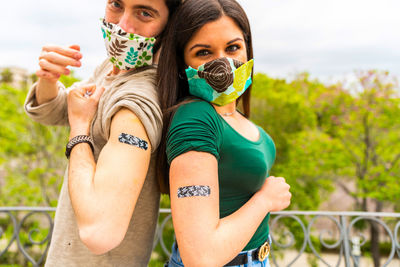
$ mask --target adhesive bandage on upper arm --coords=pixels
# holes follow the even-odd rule
[[[146,150],[148,149],[148,145],[147,141],[144,140],[126,133],[121,133],[118,138],[119,142],[137,147],[141,149]]]
[[[178,198],[192,197],[197,196],[201,196],[206,197],[210,196],[211,192],[211,190],[209,186],[199,185],[195,185],[191,186],[179,187],[177,193]]]

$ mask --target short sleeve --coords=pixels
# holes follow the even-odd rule
[[[155,87],[154,78],[155,76],[153,72],[148,72],[149,75],[140,74],[139,77],[134,76],[128,81],[118,86],[113,87],[112,91],[107,93],[110,97],[104,105],[99,111],[101,126],[105,139],[108,140],[109,136],[112,117],[122,108],[126,108],[133,112],[138,117],[145,129],[150,142],[153,153],[158,147],[161,139],[162,127],[162,112],[159,105],[158,95]]]
[[[26,113],[29,117],[35,121],[45,125],[68,125],[67,100],[67,91],[62,83],[58,81],[58,89],[59,87],[58,95],[52,100],[46,103],[40,104],[42,105],[37,105],[36,94],[37,86],[36,82],[30,89],[28,93],[24,104],[24,108]]]
[[[222,124],[218,115],[214,109],[209,103],[202,101],[197,101],[185,104],[178,108],[171,123],[167,136],[166,152],[169,165],[176,157],[189,151],[207,152],[215,156],[219,161],[219,151],[222,141]]]

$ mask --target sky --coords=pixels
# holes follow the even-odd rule
[[[252,29],[254,47],[255,71],[265,73],[273,77],[290,78],[300,72],[307,71],[314,77],[327,82],[339,80],[350,75],[356,71],[374,69],[389,71],[393,75],[400,77],[400,1],[395,0],[239,0],[248,15]],[[33,73],[38,69],[38,59],[42,46],[46,44],[57,44],[61,45],[80,44],[83,55],[82,67],[73,69],[78,77],[83,78],[90,76],[96,66],[106,57],[106,53],[99,24],[99,18],[103,17],[106,0],[70,0],[66,1],[54,0],[14,0],[3,2],[0,19],[2,34],[0,38],[0,67],[13,66],[22,67]]]

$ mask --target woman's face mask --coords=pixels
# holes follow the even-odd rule
[[[112,64],[122,70],[128,70],[150,65],[153,63],[153,48],[155,41],[155,37],[142,37],[142,36],[125,32],[122,28],[115,24],[107,22],[102,18],[101,27],[108,55]]]
[[[190,67],[186,70],[189,86],[189,92],[193,95],[219,106],[223,106],[234,101],[240,97],[252,83],[251,76],[254,62],[253,59],[245,63],[243,63],[234,59],[224,57],[209,62],[202,65],[196,69]]]

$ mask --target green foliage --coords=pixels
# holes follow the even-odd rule
[[[322,124],[322,129],[330,129],[327,133],[342,144],[344,159],[348,166],[347,171],[341,174],[356,183],[356,190],[352,192],[357,201],[358,208],[365,211],[370,210],[366,200],[369,199],[376,203],[397,204],[399,188],[398,179],[400,171],[400,109],[399,86],[396,80],[386,72],[369,71],[358,73],[358,82],[347,93],[347,101],[341,101],[344,90],[339,84],[334,88],[339,93],[330,97],[330,101],[335,104],[331,106],[331,110],[340,110],[341,112],[331,116],[331,120]],[[381,211],[378,207],[376,211]]]
[[[150,267],[162,267],[165,262],[169,259],[165,254],[162,249],[162,248],[159,242],[158,244],[153,251],[151,257],[149,264]],[[171,249],[174,239],[174,231],[172,223],[172,219],[168,219],[165,225],[162,235],[163,234],[162,238],[163,238],[165,245],[168,250],[172,250]],[[160,204],[160,208],[170,208],[170,200],[169,196],[165,194],[161,196]],[[161,213],[158,220],[158,225],[161,225],[168,216],[168,214],[165,214]]]
[[[264,127],[275,139],[278,157],[272,175],[285,177],[291,186],[292,198],[291,209],[317,210],[320,204],[329,197],[329,193],[337,186],[341,187],[346,193],[354,199],[354,208],[366,211],[382,211],[384,206],[399,211],[400,207],[398,196],[400,189],[398,179],[400,172],[400,90],[398,82],[386,72],[370,71],[358,73],[358,81],[351,86],[345,88],[340,84],[326,86],[317,81],[310,80],[308,74],[301,74],[291,82],[272,79],[262,74],[255,75],[253,119]],[[292,230],[298,242],[301,229],[288,222],[284,224]],[[372,251],[375,258],[379,258],[379,250]],[[354,184],[356,188],[351,190],[348,184]],[[374,232],[372,236],[376,237],[380,233]]]
[[[358,73],[358,82],[345,89],[341,84],[326,86],[317,80],[310,80],[308,73],[299,74],[292,82],[271,78],[264,74],[256,74],[254,78],[252,105],[252,119],[263,127],[273,138],[277,147],[277,160],[271,175],[283,176],[288,180],[293,195],[291,208],[310,210],[316,210],[337,184],[343,187],[356,201],[358,209],[368,210],[366,199],[389,204],[398,209],[397,199],[400,186],[396,181],[400,172],[400,103],[398,82],[386,72],[370,71]],[[357,190],[349,190],[345,185],[351,181],[357,185]]]
[[[63,157],[64,145],[67,140],[67,129],[59,127],[46,127],[32,121],[24,112],[23,104],[28,90],[24,88],[17,89],[1,83],[0,88],[0,184],[0,192],[2,196],[0,199],[0,205],[5,206],[17,206],[21,205],[42,206],[56,205],[58,194],[62,179],[62,175],[66,165],[66,161]]]
[[[318,115],[313,108],[317,94],[327,88],[317,81],[308,81],[308,74],[301,74],[292,82],[270,78],[263,74],[256,74],[254,78],[252,105],[252,119],[269,133],[275,141],[277,149],[277,159],[271,175],[285,177],[290,185],[293,198],[291,208],[308,210],[317,209],[320,203],[326,199],[320,196],[329,196],[323,192],[329,192],[333,189],[332,184],[332,179],[334,172],[326,172],[332,168],[338,169],[334,153],[338,154],[335,145],[335,141],[318,129]]]
[[[252,90],[252,118],[255,122],[263,127],[273,138],[276,144],[279,155],[276,161],[282,162],[287,160],[287,155],[289,147],[288,141],[290,140],[290,136],[307,128],[313,128],[315,123],[314,114],[307,106],[304,96],[292,86],[284,80],[273,79],[263,74],[256,74],[254,78],[254,84]]]
[[[70,71],[72,72],[68,75],[61,75],[60,79],[59,79],[62,84],[67,88],[69,87],[76,82],[80,81],[81,80],[77,77],[75,75],[73,70]]]
[[[263,127],[274,139],[277,149],[277,159],[270,175],[285,177],[290,185],[293,196],[290,209],[309,210],[317,210],[321,204],[329,198],[329,194],[338,186],[345,188],[360,209],[371,210],[367,203],[382,204],[395,210],[400,210],[400,205],[398,201],[400,165],[400,89],[397,81],[385,72],[370,71],[358,73],[358,82],[346,88],[339,84],[327,86],[317,80],[311,80],[307,73],[300,74],[291,81],[271,78],[264,74],[255,74],[252,92],[252,120]],[[27,88],[14,88],[4,83],[0,87],[0,200],[0,206],[56,206],[63,174],[67,163],[63,155],[69,129],[61,127],[45,127],[34,122],[25,115],[23,105],[27,92]],[[289,228],[296,238],[296,248],[300,245],[304,237],[298,223],[289,220],[282,222],[283,227]],[[162,266],[167,259],[159,244],[153,252],[150,266]],[[169,220],[163,233],[166,247],[170,250],[173,240],[173,221]],[[61,76],[61,81],[68,87],[80,79],[73,76]],[[164,195],[161,199],[161,208],[170,208],[169,197]],[[12,234],[2,219],[0,218],[6,236]],[[11,262],[19,263],[18,256],[7,254],[9,259],[15,257]],[[351,190],[346,187],[350,183],[354,184],[357,189]],[[317,251],[321,249],[319,241],[314,239]],[[163,221],[166,215],[161,213],[159,222]],[[37,240],[47,233],[39,232]],[[314,264],[315,260],[311,257],[309,262]]]
[[[34,83],[37,82],[38,78],[38,76],[34,73],[30,75],[29,78],[33,84]]]
[[[13,80],[13,73],[9,70],[11,69],[6,68],[1,72],[0,77],[1,75],[0,82],[3,83],[11,83]]]

